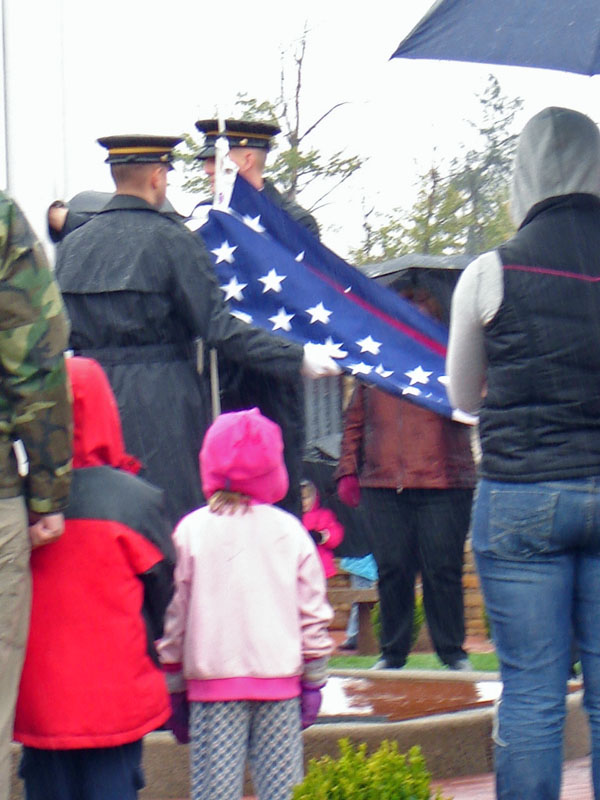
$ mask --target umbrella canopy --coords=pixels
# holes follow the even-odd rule
[[[600,74],[600,10],[597,0],[438,0],[413,30],[400,44],[392,57],[450,60],[553,69],[588,75]]]
[[[78,193],[69,200],[68,205],[70,210],[79,213],[92,215],[102,210],[114,195],[114,193],[91,190],[86,190]],[[185,219],[185,217],[177,212],[168,198],[167,198],[159,211],[181,219]]]
[[[449,325],[450,309],[452,294],[461,272],[476,256],[462,254],[447,256],[435,256],[423,254],[408,254],[396,258],[377,263],[363,265],[358,268],[370,277],[398,292],[408,289],[424,289],[438,301],[442,312],[442,322]]]

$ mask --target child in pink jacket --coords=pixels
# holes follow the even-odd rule
[[[344,537],[344,528],[331,509],[321,506],[318,492],[314,482],[305,479],[301,481],[302,511],[302,523],[315,543],[323,568],[326,579],[338,574],[334,558],[334,551],[341,543]]]
[[[294,786],[302,780],[302,748],[301,729],[314,721],[320,704],[320,689],[326,681],[326,665],[333,646],[327,630],[333,614],[327,602],[323,571],[313,543],[296,517],[272,505],[285,495],[288,487],[280,427],[254,409],[221,415],[207,431],[200,455],[202,486],[209,505],[184,516],[173,533],[177,556],[175,595],[167,612],[164,637],[159,645],[160,658],[168,672],[171,691],[185,689],[190,706],[192,800],[211,797],[242,798],[244,764],[248,757],[257,797],[281,800],[291,797]],[[217,508],[225,497],[225,514],[210,509]],[[231,492],[242,502],[231,504]]]

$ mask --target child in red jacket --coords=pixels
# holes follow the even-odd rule
[[[134,475],[141,465],[125,452],[117,404],[104,371],[95,360],[77,357],[66,360],[73,396],[74,439],[73,478],[63,535],[54,542],[32,550],[33,601],[29,636],[16,711],[14,738],[24,745],[20,772],[28,800],[134,800],[143,784],[141,765],[143,736],[163,724],[171,714],[165,679],[158,665],[154,641],[162,635],[163,616],[173,591],[174,552],[161,491]]]
[[[306,528],[317,547],[317,551],[323,567],[326,579],[337,573],[333,552],[342,542],[344,535],[344,529],[332,510],[321,506],[318,492],[315,485],[310,480],[303,480],[301,484],[302,500],[302,524]]]

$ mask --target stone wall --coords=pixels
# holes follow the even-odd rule
[[[479,582],[474,563],[470,542],[468,540],[465,550],[465,561],[463,575],[464,598],[465,608],[465,620],[467,636],[488,636],[484,615],[484,605]]]

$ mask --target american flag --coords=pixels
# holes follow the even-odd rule
[[[236,179],[228,211],[211,209],[207,222],[197,230],[211,255],[221,288],[233,315],[248,323],[300,343],[312,342],[324,344],[343,370],[359,379],[414,402],[442,415],[455,418],[446,393],[445,363],[447,330],[444,325],[424,315],[394,292],[378,284],[344,261],[239,175]]]

